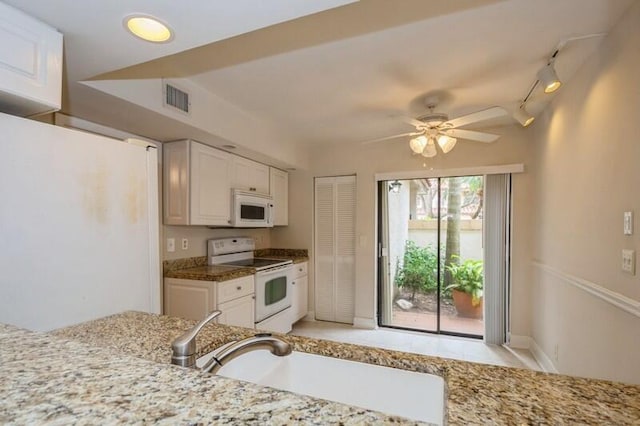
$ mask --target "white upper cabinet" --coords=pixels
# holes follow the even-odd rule
[[[62,35],[51,27],[5,4],[0,1],[0,111],[15,115],[28,116],[59,110],[61,106],[62,62]]]
[[[284,226],[288,225],[288,172],[271,167],[269,169],[270,180],[270,194],[273,198],[274,202],[274,226]]]
[[[230,210],[232,159],[230,154],[191,140],[163,143],[164,159],[164,223],[170,225],[192,225],[229,226],[230,220]]]
[[[232,186],[234,189],[238,189],[265,194],[269,194],[269,167],[263,164],[241,157],[233,156],[233,173]]]

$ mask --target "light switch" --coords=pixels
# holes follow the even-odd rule
[[[167,252],[175,252],[175,239],[173,238],[168,238],[167,241]]]
[[[624,225],[623,227],[624,235],[632,235],[633,233],[633,212],[629,211],[625,212],[624,213]]]
[[[622,270],[630,274],[635,275],[635,250],[628,250],[624,249],[626,250],[622,250]]]

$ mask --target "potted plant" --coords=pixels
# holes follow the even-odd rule
[[[483,262],[480,260],[467,259],[459,264],[451,264],[446,266],[451,276],[452,284],[446,287],[446,290],[452,290],[454,304],[459,315],[463,317],[474,318],[482,318],[483,312]]]

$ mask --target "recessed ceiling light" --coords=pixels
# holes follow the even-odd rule
[[[157,43],[163,43],[171,41],[173,38],[173,33],[167,24],[152,16],[140,14],[126,16],[123,22],[125,28],[135,36],[146,41]]]

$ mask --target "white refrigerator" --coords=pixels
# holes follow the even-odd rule
[[[160,285],[158,193],[158,154],[156,148],[139,141],[123,141],[37,122],[0,113],[0,322],[38,331],[46,331],[129,310],[160,313],[161,296]]]

